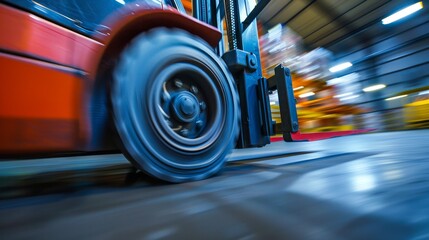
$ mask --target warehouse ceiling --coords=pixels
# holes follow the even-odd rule
[[[410,1],[398,0],[394,1],[380,0],[271,0],[267,7],[262,11],[259,17],[264,26],[268,29],[278,24],[282,24],[289,27],[303,38],[304,44],[310,49],[318,47],[323,47],[334,51],[340,47],[345,47],[342,43],[347,42],[348,45],[369,42],[378,35],[382,31],[389,31],[382,27],[381,19],[409,4],[417,1]]]

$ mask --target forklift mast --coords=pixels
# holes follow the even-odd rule
[[[280,65],[276,68],[274,76],[267,80],[262,75],[257,26],[256,18],[264,8],[271,0],[261,0],[257,3],[253,0],[193,0],[193,16],[198,19],[217,28],[223,33],[222,19],[226,20],[228,44],[229,50],[225,53],[223,42],[220,43],[216,51],[223,58],[234,78],[237,88],[240,100],[241,114],[240,134],[237,146],[239,148],[260,147],[270,143],[270,136],[274,134],[274,128],[275,124],[272,120],[268,93],[269,89],[277,88],[280,98],[280,108],[282,121],[281,130],[286,141],[292,141],[290,134],[298,131],[298,125],[295,102],[289,69],[285,68]]]

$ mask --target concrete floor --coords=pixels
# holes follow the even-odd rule
[[[0,163],[0,239],[325,239],[429,239],[429,130],[369,134],[337,138],[315,142],[286,143],[282,142],[274,143],[263,148],[236,150],[222,173],[207,180],[182,184],[166,184],[152,181],[139,173],[134,173],[122,155],[103,155],[82,157],[29,160],[17,162],[5,161]]]

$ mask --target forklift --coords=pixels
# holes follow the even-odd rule
[[[284,141],[299,141],[339,136],[331,133],[308,135],[299,133],[297,114],[290,70],[280,65],[276,66],[274,76],[267,79],[262,76],[256,18],[270,1],[226,0],[193,0],[193,17],[187,15],[180,0],[151,1],[147,0],[121,0],[101,1],[88,4],[86,0],[79,0],[59,2],[54,0],[20,1],[6,0],[0,4],[0,22],[12,24],[0,24],[0,30],[9,34],[0,41],[0,60],[5,67],[1,73],[0,136],[0,156],[20,156],[24,157],[92,153],[120,150],[136,168],[155,178],[170,182],[181,182],[205,179],[218,173],[225,164],[228,154],[235,148],[257,148],[269,144],[275,132],[281,133]],[[276,132],[270,109],[269,92],[274,89],[278,91],[281,120],[280,128]],[[228,48],[226,52],[222,39],[224,19],[226,23]]]

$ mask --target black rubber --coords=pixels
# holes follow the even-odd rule
[[[158,28],[142,34],[132,41],[122,54],[114,73],[111,96],[114,122],[122,142],[124,154],[135,166],[153,177],[170,182],[180,182],[204,179],[218,172],[224,164],[226,155],[233,149],[238,135],[239,105],[235,86],[233,80],[224,63],[204,41],[184,31],[176,29]]]

